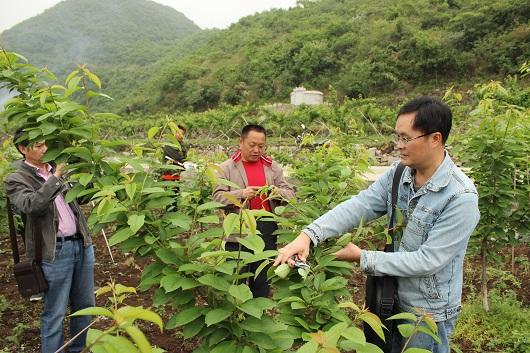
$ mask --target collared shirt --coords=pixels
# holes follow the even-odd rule
[[[54,200],[54,203],[57,210],[58,218],[58,224],[57,237],[61,237],[74,235],[77,232],[75,215],[74,214],[70,207],[69,207],[61,193],[58,193]],[[26,161],[24,162],[37,170],[37,174],[43,178],[44,180],[48,180],[52,174],[52,167],[46,163],[47,171],[37,167]]]

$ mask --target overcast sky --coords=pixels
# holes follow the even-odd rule
[[[201,28],[225,28],[242,17],[273,8],[288,8],[296,5],[296,0],[156,0],[155,2],[170,6],[181,12]],[[60,0],[0,0],[0,32],[11,27],[24,20],[42,13],[46,9],[60,2]]]

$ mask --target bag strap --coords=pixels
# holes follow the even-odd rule
[[[384,251],[387,252],[394,252],[394,244],[396,240],[395,237],[394,226],[394,222],[397,205],[397,201],[399,189],[399,185],[403,173],[406,166],[402,163],[399,163],[394,173],[392,185],[391,196],[391,214],[388,225],[388,231],[392,238],[392,242],[390,244],[386,244]]]
[[[15,227],[13,212],[11,204],[9,200],[9,197],[6,197],[6,203],[8,219],[8,224],[10,236],[11,245],[14,264],[16,264],[20,262],[20,258],[18,248],[17,235]]]

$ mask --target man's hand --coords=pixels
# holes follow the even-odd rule
[[[361,253],[361,249],[353,243],[350,243],[333,255],[335,255],[337,259],[342,260],[353,262],[358,262],[360,261]]]
[[[294,240],[290,243],[284,247],[278,250],[279,254],[274,262],[273,266],[277,266],[283,263],[288,263],[290,267],[294,267],[295,261],[291,258],[295,254],[299,261],[305,262],[309,254],[309,250],[311,242],[309,236],[302,232],[301,232],[299,236]]]
[[[243,189],[242,194],[243,198],[246,199],[250,199],[254,198],[257,194],[257,191],[262,187],[256,186],[248,186],[247,188]]]
[[[56,165],[55,170],[53,174],[55,177],[60,178],[66,173],[66,166],[64,163],[60,163]]]

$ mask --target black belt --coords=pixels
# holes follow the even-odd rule
[[[81,238],[74,236],[67,236],[65,237],[58,237],[56,238],[57,242],[60,242],[73,241]]]

